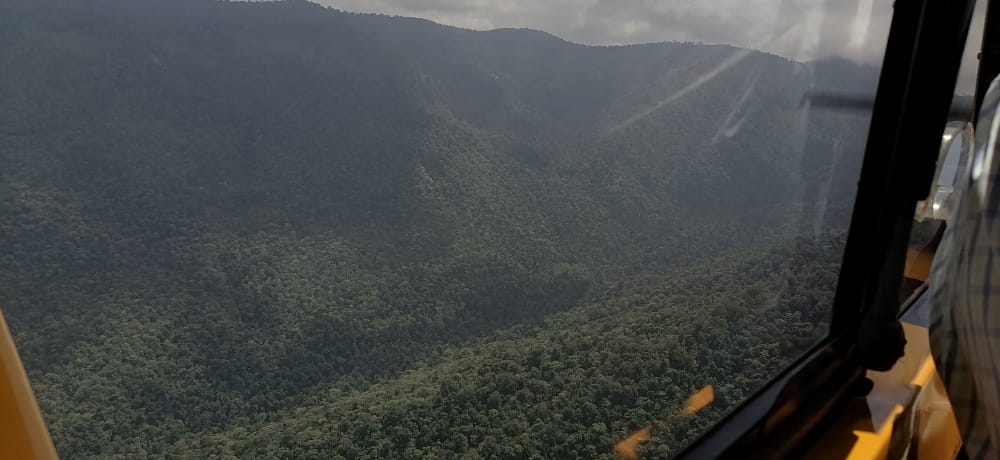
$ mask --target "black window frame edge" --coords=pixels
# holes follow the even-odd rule
[[[877,350],[863,350],[864,334],[885,334],[886,328],[864,328],[873,323],[899,326],[899,291],[915,203],[927,195],[937,160],[940,136],[948,117],[975,0],[896,0],[870,123],[867,143],[834,302],[829,336],[724,417],[675,457],[684,459],[749,458],[781,458],[793,455],[814,430],[846,398],[858,395],[869,360],[867,354]],[[891,344],[902,348],[904,342]]]

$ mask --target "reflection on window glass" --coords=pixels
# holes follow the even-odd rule
[[[633,6],[584,1],[422,2],[352,0],[260,2],[193,0],[0,0],[0,299],[59,452],[69,458],[145,457],[334,458],[603,458],[675,454],[825,335],[871,113],[836,101],[874,95],[891,10],[889,2],[762,1],[749,8],[737,0],[641,2]]]

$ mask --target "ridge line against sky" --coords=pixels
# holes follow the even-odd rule
[[[891,20],[892,0],[308,0],[319,4],[350,12],[383,14],[427,19],[440,24],[482,31],[505,28],[524,28],[542,31],[574,43],[589,45],[616,45],[665,42],[694,42],[729,45],[772,53],[800,62],[829,57],[840,57],[864,64],[880,66]],[[958,93],[971,94],[975,70],[975,53],[970,49],[981,44],[981,31],[974,26],[981,19],[985,2],[979,1],[958,86]]]
[[[891,0],[516,0],[311,0],[320,4],[351,12],[374,13],[423,18],[442,24],[477,30],[489,30],[501,28],[528,28],[546,32],[571,42],[589,45],[616,45],[667,42],[696,42],[728,45],[765,51],[799,61],[836,56],[868,64],[876,64],[880,62],[891,15]]]

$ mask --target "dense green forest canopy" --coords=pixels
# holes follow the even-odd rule
[[[60,453],[67,458],[152,457],[331,458],[593,458],[612,455],[612,444],[642,426],[653,425],[654,438],[643,449],[671,455],[823,335],[837,274],[867,127],[865,114],[809,111],[802,98],[810,89],[855,92],[873,89],[876,71],[837,59],[805,63],[730,46],[671,43],[608,47],[582,46],[533,30],[469,31],[417,19],[345,13],[302,1],[257,3],[196,0],[0,0],[0,300]],[[693,418],[679,414],[686,397],[708,383],[715,387],[716,401]]]

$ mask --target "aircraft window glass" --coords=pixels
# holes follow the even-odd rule
[[[426,458],[605,458],[673,455],[826,336],[871,115],[850,102],[873,98],[892,10],[890,0],[786,1],[638,2],[639,6],[573,1],[447,2],[344,1],[220,2],[208,0],[3,0],[0,4],[0,288],[0,301],[58,449],[65,457]]]

